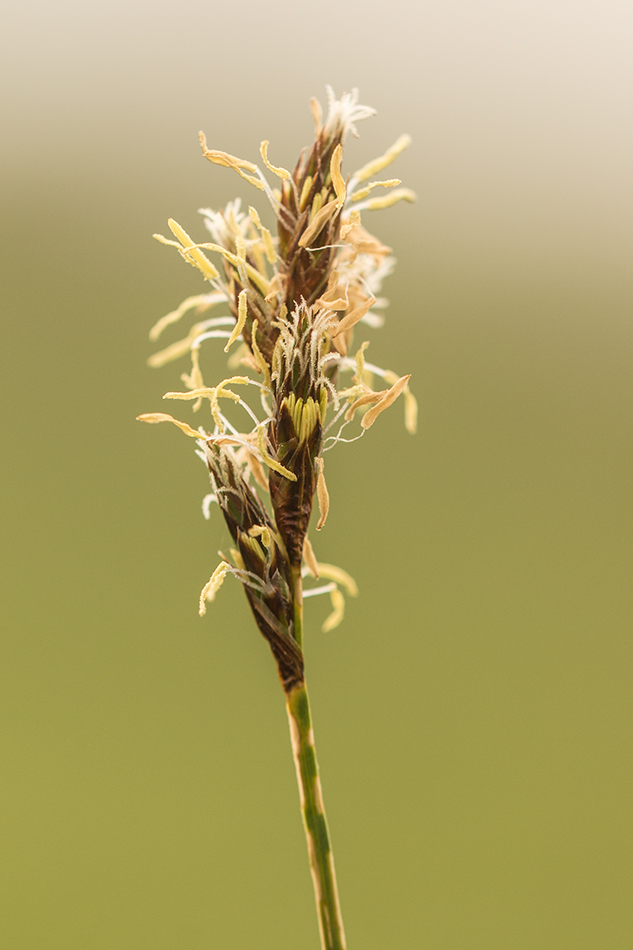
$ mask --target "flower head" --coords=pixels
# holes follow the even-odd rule
[[[160,242],[171,245],[211,284],[208,293],[191,297],[156,324],[151,333],[152,340],[191,310],[198,317],[186,337],[154,355],[149,362],[156,367],[190,353],[192,370],[182,376],[188,390],[167,393],[165,398],[193,401],[195,411],[208,401],[212,426],[196,429],[162,412],[139,416],[145,422],[171,421],[198,442],[198,453],[208,467],[213,491],[208,498],[219,503],[235,547],[214,572],[201,597],[201,613],[229,572],[240,579],[260,630],[272,647],[285,688],[302,680],[303,662],[296,621],[302,576],[320,571],[307,535],[315,494],[321,511],[317,529],[323,527],[329,504],[322,454],[340,442],[353,441],[342,434],[362,412],[359,436],[403,393],[405,400],[405,422],[412,432],[415,427],[415,401],[408,388],[409,379],[364,361],[367,340],[350,356],[357,325],[381,326],[383,301],[379,296],[382,282],[395,264],[389,249],[362,227],[360,213],[415,198],[397,179],[374,180],[410,142],[404,135],[383,155],[347,178],[342,170],[346,133],[356,134],[355,123],[373,114],[373,110],[359,104],[357,91],[337,99],[328,88],[329,110],[324,121],[316,99],[311,102],[316,131],[312,145],[303,150],[292,172],[270,161],[267,140],[259,146],[263,166],[208,147],[204,134],[199,134],[204,157],[214,164],[232,169],[266,195],[276,221],[276,236],[266,227],[254,206],[243,212],[239,199],[228,203],[222,211],[201,210],[211,241],[195,242],[174,219],[168,222],[174,239],[155,235]],[[239,341],[240,348],[228,358],[230,367],[244,366],[251,375],[232,376],[211,387],[205,386],[198,358],[202,343],[223,339],[227,353]],[[312,592],[330,592],[334,610],[325,625],[331,627],[342,618],[341,570],[328,565],[330,583]],[[235,387],[256,387],[262,412],[258,413]],[[248,421],[245,427],[231,421],[225,407],[234,404]],[[225,314],[208,318],[206,312],[224,303]],[[388,388],[373,389],[373,378],[383,378]],[[388,189],[381,197],[370,197],[375,188]]]

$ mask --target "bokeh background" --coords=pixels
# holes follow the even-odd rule
[[[256,160],[259,140],[270,138],[272,161],[290,166],[313,132],[307,99],[356,87],[378,113],[348,145],[344,170],[353,171],[408,130],[414,143],[392,170],[420,199],[364,219],[400,259],[384,291],[391,300],[386,328],[369,332],[372,360],[412,376],[421,409],[419,436],[407,436],[398,405],[364,439],[327,457],[332,509],[316,553],[347,568],[362,589],[337,632],[319,633],[328,605],[309,603],[308,667],[324,785],[350,950],[623,950],[631,945],[631,413],[633,409],[631,290],[631,7],[617,0],[452,0],[420,3],[255,3],[29,0],[4,11],[2,35],[2,516],[5,555],[2,582],[2,946],[18,950],[317,950],[318,938],[282,697],[270,656],[236,584],[227,582],[204,620],[197,617],[197,597],[228,537],[216,511],[210,524],[199,513],[208,482],[187,441],[174,429],[136,424],[137,413],[162,409],[161,395],[178,384],[179,366],[149,370],[147,331],[157,318],[203,287],[198,274],[150,239],[171,214],[202,239],[197,207],[222,205],[236,193],[262,204],[234,174],[202,160],[196,138],[201,127],[213,146]],[[221,355],[208,358],[208,379],[223,371]]]

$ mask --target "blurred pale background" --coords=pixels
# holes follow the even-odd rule
[[[397,406],[362,441],[328,456],[331,517],[317,545],[320,558],[345,565],[362,588],[339,631],[319,633],[327,604],[310,603],[308,661],[321,764],[351,950],[622,950],[631,946],[631,439],[633,331],[631,317],[631,7],[615,0],[483,2],[256,4],[114,2],[104,5],[34,0],[4,12],[1,43],[3,212],[2,505],[6,556],[2,573],[2,947],[18,950],[317,950],[318,940],[282,697],[270,657],[236,584],[227,583],[204,621],[196,613],[197,598],[227,537],[218,517],[204,523],[199,504],[208,482],[189,445],[174,429],[141,427],[134,415],[157,409],[182,369],[148,370],[148,330],[157,318],[203,287],[195,272],[150,239],[171,214],[201,237],[195,209],[250,193],[232,173],[203,161],[195,137],[202,127],[213,146],[256,160],[259,140],[271,139],[271,160],[289,166],[313,132],[307,99],[356,87],[378,113],[348,146],[348,172],[409,131],[414,143],[393,168],[420,200],[365,219],[400,258],[384,291],[391,301],[386,328],[371,335],[371,359],[412,375],[421,408],[420,434],[409,438]]]

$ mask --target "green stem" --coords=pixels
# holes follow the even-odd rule
[[[292,746],[299,787],[302,813],[308,848],[309,858],[314,887],[322,946],[323,950],[345,950],[346,946],[337,888],[333,856],[323,802],[307,689],[304,682],[293,687],[286,695]],[[295,597],[295,633],[301,643],[302,623],[302,599]],[[301,577],[295,585],[295,596],[298,587],[301,595]]]

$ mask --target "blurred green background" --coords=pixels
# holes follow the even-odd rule
[[[236,193],[263,205],[234,174],[203,161],[196,140],[201,127],[213,146],[257,161],[259,141],[269,137],[271,161],[290,166],[313,132],[307,99],[356,87],[378,113],[349,144],[343,171],[353,171],[408,130],[414,143],[393,168],[420,200],[364,219],[400,259],[384,290],[391,301],[385,329],[371,332],[370,359],[412,376],[421,411],[419,436],[407,436],[398,405],[363,440],[327,456],[331,511],[316,554],[347,568],[362,589],[339,630],[320,634],[326,603],[309,603],[307,660],[321,765],[350,950],[622,950],[631,946],[631,412],[633,408],[631,292],[631,8],[614,0],[410,3],[254,4],[32,1],[4,13],[2,48],[3,179],[2,516],[6,552],[2,574],[2,884],[1,943],[11,950],[317,950],[318,938],[282,696],[269,652],[235,583],[227,582],[203,621],[196,600],[228,538],[215,510],[210,524],[199,513],[208,482],[188,443],[175,429],[136,424],[137,413],[163,409],[162,392],[178,387],[179,363],[151,372],[147,332],[157,318],[203,287],[199,275],[150,238],[171,216],[202,238],[196,208],[222,205]],[[207,364],[209,382],[223,369],[221,356]]]

